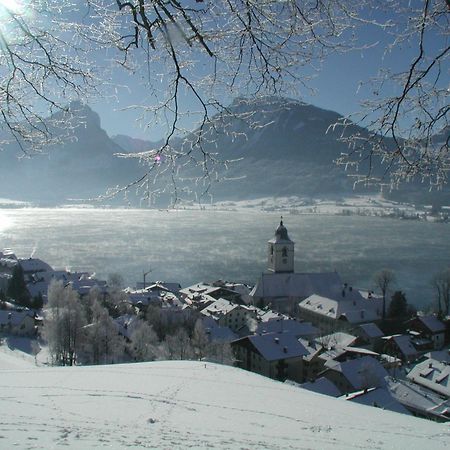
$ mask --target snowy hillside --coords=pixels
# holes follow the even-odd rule
[[[159,449],[192,448],[348,449],[361,448],[423,449],[431,446],[434,450],[447,448],[450,437],[449,426],[345,402],[279,383],[239,369],[197,362],[165,362],[125,365],[64,368],[36,368],[29,359],[27,368],[23,359],[19,365],[11,363],[13,354],[0,350],[0,407],[2,414],[0,421],[0,449],[40,449],[61,448],[81,449],[108,448],[155,448]]]

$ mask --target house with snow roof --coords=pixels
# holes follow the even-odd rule
[[[412,340],[410,335],[402,335],[398,334],[396,335],[386,336],[382,338],[384,342],[383,347],[384,353],[388,354],[400,359],[405,363],[409,363],[416,360],[420,355],[420,353],[413,344]]]
[[[407,380],[394,379],[389,377],[385,379],[388,390],[394,398],[406,408],[411,411],[413,415],[441,422],[445,422],[450,421],[450,400],[446,400],[441,396],[424,387]]]
[[[211,317],[204,316],[201,319],[205,332],[210,342],[214,342],[229,343],[239,338],[239,336],[235,333],[227,326],[221,326]]]
[[[301,384],[300,387],[313,392],[334,397],[338,397],[341,396],[341,393],[337,387],[328,379],[324,377],[317,378],[319,379]]]
[[[205,283],[198,283],[196,284],[179,290],[179,292],[182,300],[190,306],[199,307],[221,298],[237,304],[245,304],[241,298],[241,294],[226,287],[210,285]]]
[[[202,315],[213,318],[220,326],[228,326],[233,332],[237,332],[240,329],[248,324],[250,320],[256,320],[256,312],[254,308],[243,305],[236,304],[222,298],[220,298],[199,311]]]
[[[303,362],[302,357],[308,353],[304,346],[301,344],[295,336],[289,333],[270,333],[247,336],[231,343],[237,361],[238,367],[275,379],[282,381],[288,379],[299,382],[303,381],[303,375],[302,370]]]
[[[381,345],[384,334],[382,330],[374,323],[365,323],[359,325],[352,329],[352,333],[359,337],[362,344],[373,350]]]
[[[420,333],[421,337],[428,339],[432,342],[433,349],[437,350],[443,347],[445,340],[446,327],[444,323],[439,320],[435,315],[418,315],[418,316],[408,321],[407,324],[410,330]]]
[[[373,387],[385,386],[385,378],[389,375],[382,365],[374,358],[370,356],[365,356],[356,359],[352,359],[342,362],[330,360],[325,363],[326,368],[320,375],[325,377],[335,384],[336,386],[343,394]]]
[[[394,397],[390,391],[390,390],[383,386],[384,387],[375,387],[347,394],[341,398],[351,402],[379,408],[386,410],[408,415],[411,415],[411,412]]]
[[[440,395],[450,399],[450,366],[445,363],[432,359],[426,359],[426,360],[414,366],[407,375],[407,379],[433,391]]]
[[[19,311],[15,310],[0,310],[0,333],[10,334],[20,336],[33,336],[36,334],[36,330],[34,314],[31,310],[23,310]]]

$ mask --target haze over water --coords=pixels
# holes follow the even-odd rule
[[[116,272],[122,274],[127,284],[132,286],[142,279],[143,271],[152,270],[146,280],[178,281],[184,286],[198,282],[220,279],[246,282],[252,285],[266,268],[266,247],[280,220],[279,214],[254,211],[172,211],[112,209],[0,209],[0,248],[10,248],[20,257],[34,256],[43,259],[55,268],[92,271],[100,278],[107,278],[108,274]],[[343,280],[359,288],[373,288],[372,275],[383,267],[393,269],[397,276],[397,288],[405,291],[410,302],[419,305],[430,303],[435,296],[429,282],[434,274],[450,265],[450,225],[444,224],[356,216],[298,215],[285,215],[284,221],[291,239],[295,241],[296,272],[339,271]]]

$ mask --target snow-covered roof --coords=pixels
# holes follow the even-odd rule
[[[366,335],[370,338],[378,338],[384,336],[384,334],[378,326],[374,323],[367,323],[359,325],[359,328],[363,330]]]
[[[236,340],[238,337],[229,327],[225,326],[219,326],[215,320],[211,317],[202,317],[202,323],[206,333],[210,341],[229,342]]]
[[[326,348],[331,348],[338,347],[342,348],[347,347],[353,345],[357,341],[357,337],[347,333],[341,332],[335,332],[335,333],[317,338],[317,342]]]
[[[342,394],[333,382],[324,377],[320,377],[313,382],[309,382],[299,385],[303,388],[317,393],[334,397],[338,397]]]
[[[446,328],[444,323],[441,322],[436,316],[432,315],[427,315],[429,316],[418,316],[417,319],[422,322],[423,325],[427,328],[433,333],[437,333],[444,332]]]
[[[336,320],[344,317],[350,323],[356,324],[358,323],[378,320],[380,317],[380,312],[376,303],[370,300],[366,300],[361,297],[353,296],[353,300],[346,297],[342,297],[338,300],[314,294],[299,303],[300,308],[328,318]]]
[[[278,319],[272,319],[265,322],[261,322],[259,323],[255,332],[256,334],[260,334],[278,332],[288,332],[295,335],[297,337],[316,336],[319,334],[319,330],[310,323],[308,322],[300,322],[296,320],[292,319],[276,318]]]
[[[368,383],[372,388],[375,384],[379,386],[384,384],[384,378],[388,376],[388,374],[382,365],[375,359],[370,356],[363,356],[363,357],[342,362],[338,362],[333,360],[329,360],[325,362],[325,366],[331,370],[336,371],[342,374],[355,390],[366,388]]]
[[[228,314],[232,311],[237,309],[241,310],[245,312],[251,312],[254,316],[255,312],[254,308],[243,305],[239,305],[222,298],[220,298],[207,306],[200,311],[203,315],[207,316],[211,316],[217,318]]]
[[[34,313],[29,310],[23,311],[0,310],[0,325],[6,325],[10,324],[14,326],[18,326],[28,317],[34,320]]]
[[[419,412],[433,416],[449,419],[450,415],[450,401],[444,399],[430,390],[406,380],[395,380],[389,377],[386,380],[387,386],[392,396],[406,407]]]
[[[343,399],[357,403],[380,408],[384,410],[388,410],[404,414],[411,415],[410,411],[405,408],[391,393],[386,387],[376,387],[356,392],[342,397]]]
[[[439,361],[431,359],[427,359],[413,367],[410,371],[407,376],[409,380],[428,388],[450,399],[450,366]]]
[[[307,355],[308,353],[304,346],[301,344],[295,336],[289,333],[269,333],[271,334],[253,335],[242,338],[242,340],[249,340],[265,360],[270,361],[275,361],[283,359],[298,358]]]
[[[283,223],[282,219],[279,225],[276,230],[273,238],[268,241],[271,243],[281,243],[279,244],[288,243],[292,243],[291,239],[289,238],[287,230]]]
[[[392,339],[396,344],[399,349],[404,356],[409,357],[413,357],[417,356],[417,351],[413,344],[412,344],[410,336],[406,335],[396,335],[392,336],[386,337],[386,339]]]

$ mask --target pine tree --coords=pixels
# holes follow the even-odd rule
[[[12,277],[8,283],[7,292],[7,297],[16,301],[20,305],[27,307],[31,306],[30,305],[30,295],[26,286],[23,270],[19,263],[13,268]]]

